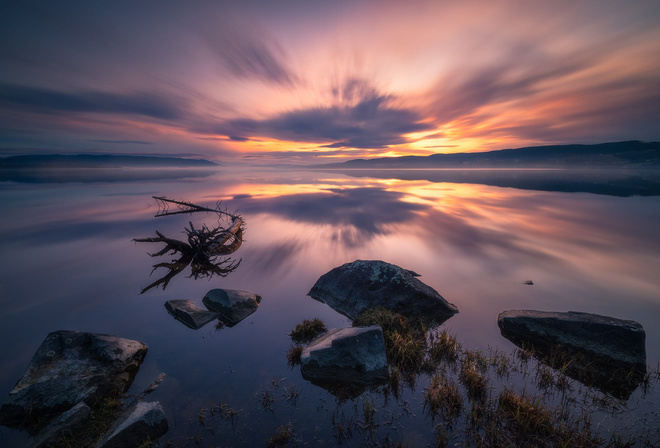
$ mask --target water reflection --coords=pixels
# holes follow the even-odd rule
[[[587,170],[571,169],[542,170],[538,169],[472,169],[462,170],[458,169],[418,170],[336,170],[350,176],[387,179],[416,180],[426,180],[432,182],[468,183],[529,190],[560,192],[582,192],[623,197],[636,196],[660,196],[660,173],[655,170],[585,169]]]
[[[166,372],[170,380],[160,392],[163,405],[181,424],[167,438],[175,439],[195,433],[184,422],[193,422],[201,407],[208,408],[209,398],[225,400],[233,408],[245,410],[236,426],[247,425],[244,445],[262,445],[279,423],[268,413],[254,411],[255,391],[269,385],[273,376],[287,377],[287,387],[306,385],[298,370],[290,371],[282,354],[291,346],[286,333],[304,318],[319,317],[334,327],[348,325],[345,318],[305,295],[318,277],[334,267],[356,259],[381,259],[421,273],[423,281],[459,306],[462,311],[445,324],[465,347],[485,349],[493,343],[508,351],[514,345],[500,336],[495,317],[505,309],[581,310],[636,320],[647,328],[647,357],[653,367],[660,358],[660,326],[659,240],[660,196],[618,197],[605,195],[556,193],[464,183],[434,182],[425,179],[363,178],[305,172],[221,172],[201,181],[53,185],[0,183],[0,197],[4,211],[0,226],[0,247],[6,261],[0,286],[3,306],[0,316],[0,336],[9,342],[0,353],[0,385],[5,393],[12,389],[46,332],[62,328],[80,329],[126,335],[149,344],[151,352],[143,369],[153,373]],[[241,266],[229,276],[201,282],[180,275],[163,290],[154,288],[136,301],[147,272],[144,250],[159,251],[165,243],[130,243],[134,237],[156,236],[150,196],[156,194],[182,197],[209,204],[221,198],[243,213],[250,230],[240,249]],[[213,331],[210,323],[200,331],[191,331],[162,310],[165,300],[202,297],[209,288],[244,288],[248,286],[268,298],[259,306],[265,309],[228,331]],[[329,396],[320,388],[306,387],[296,408],[278,397],[277,405],[308,441],[315,436],[308,431],[324,421],[316,406]],[[423,375],[414,389],[406,389],[402,395],[418,418],[404,417],[416,447],[432,443],[432,426],[423,417],[421,396],[425,387]],[[188,219],[157,218],[158,229],[164,236],[178,238]],[[196,230],[208,216],[198,212],[194,222]],[[320,436],[332,440],[332,432],[323,425]],[[238,443],[229,429],[226,444]],[[326,209],[313,202],[326,200]],[[532,279],[533,287],[521,284]],[[302,204],[312,207],[306,214]]]
[[[404,193],[379,187],[359,187],[355,188],[329,188],[319,192],[295,193],[272,197],[235,196],[234,200],[245,213],[267,213],[300,223],[323,224],[334,226],[337,230],[332,239],[344,245],[360,245],[378,235],[384,234],[388,225],[410,221],[418,213],[429,208],[425,205],[406,201]],[[353,228],[355,232],[348,231]]]
[[[34,168],[21,168],[15,167],[10,169],[0,169],[0,182],[9,182],[39,184],[54,184],[78,182],[83,183],[114,183],[156,181],[175,181],[184,179],[205,178],[214,174],[215,170],[210,169],[182,168],[171,169],[163,168],[102,168],[77,169],[55,168],[42,169]]]
[[[587,350],[571,350],[558,346],[538,344],[538,340],[527,339],[502,329],[502,336],[508,339],[521,349],[530,350],[538,360],[571,378],[585,385],[609,394],[619,399],[628,400],[632,394],[643,382],[646,374],[646,365],[620,362],[615,362],[610,358],[599,356]]]

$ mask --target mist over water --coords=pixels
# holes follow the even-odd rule
[[[654,366],[660,361],[660,233],[660,196],[601,190],[544,188],[467,178],[448,181],[437,176],[299,171],[218,171],[181,178],[127,177],[97,182],[1,182],[0,191],[4,219],[0,220],[1,282],[0,336],[5,342],[0,353],[0,394],[3,399],[23,373],[37,347],[51,330],[72,330],[106,333],[142,341],[150,348],[132,390],[139,391],[163,371],[168,377],[152,397],[162,403],[171,425],[166,439],[192,435],[200,409],[220,400],[241,412],[223,436],[232,446],[262,445],[281,423],[293,422],[306,441],[314,440],[314,428],[329,417],[334,397],[303,379],[298,368],[287,367],[286,353],[291,344],[288,333],[302,319],[320,317],[329,328],[351,325],[348,319],[306,295],[317,278],[332,268],[357,259],[385,261],[419,273],[422,280],[459,308],[460,312],[443,324],[467,347],[485,350],[494,346],[510,351],[515,346],[500,335],[496,320],[499,312],[509,309],[588,312],[637,321],[646,329],[647,364]],[[140,296],[141,289],[156,279],[160,271],[151,274],[155,247],[131,240],[155,235],[156,230],[169,237],[183,239],[184,226],[216,225],[217,217],[209,213],[155,218],[158,209],[152,195],[181,199],[213,208],[219,200],[228,210],[239,212],[247,224],[243,246],[232,256],[243,261],[228,277],[193,280],[187,270],[173,279],[165,290],[155,288]],[[264,297],[257,311],[234,327],[215,330],[213,323],[195,331],[174,320],[162,305],[169,299],[192,299],[201,307],[201,298],[212,288],[249,290]],[[420,377],[416,391],[405,392],[415,417],[398,415],[391,406],[383,408],[383,415],[397,415],[400,436],[422,446],[433,440],[432,424],[422,417],[420,395],[428,378]],[[1,428],[0,444],[22,446],[21,434]],[[259,405],[260,393],[274,389],[277,397],[272,413]],[[281,397],[285,386],[298,386],[303,391],[296,406]],[[326,429],[319,430],[328,447],[335,441]],[[277,378],[283,379],[279,390],[272,387]],[[361,444],[357,436],[347,446]]]

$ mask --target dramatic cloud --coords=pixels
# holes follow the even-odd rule
[[[249,79],[256,79],[286,86],[292,85],[296,80],[296,76],[289,71],[283,59],[282,50],[278,48],[272,48],[264,42],[253,40],[244,36],[235,34],[229,37],[225,36],[218,38],[210,38],[209,41],[213,49],[220,58],[227,70],[235,77]]]
[[[128,140],[90,140],[90,141],[98,143],[102,143],[121,144],[130,144],[149,145],[153,145],[153,143],[151,142],[146,141]]]
[[[120,94],[90,91],[73,93],[3,84],[0,88],[0,105],[3,101],[13,107],[23,108],[40,113],[68,113],[84,112],[122,114],[135,114],[157,119],[174,120],[181,117],[181,111],[170,98],[156,94],[139,92],[140,93]]]
[[[457,2],[430,0],[363,2],[270,2],[259,0],[240,2],[89,2],[74,0],[64,2],[9,2],[0,12],[0,141],[0,153],[8,154],[8,148],[58,148],[73,151],[89,149],[89,143],[127,142],[122,151],[145,150],[144,142],[153,142],[148,152],[191,152],[243,160],[269,153],[300,164],[331,153],[337,157],[382,156],[471,151],[556,143],[660,139],[656,117],[660,115],[660,65],[656,62],[660,49],[660,3],[617,1],[555,3],[506,0],[488,3],[472,0]]]
[[[267,137],[285,141],[308,142],[332,142],[321,146],[325,148],[382,148],[407,142],[405,135],[410,133],[431,130],[434,126],[423,122],[421,116],[416,111],[395,106],[391,96],[379,93],[372,89],[366,89],[354,80],[350,80],[341,93],[333,91],[334,96],[340,98],[340,104],[325,107],[321,106],[300,109],[284,112],[275,117],[260,120],[247,118],[232,120],[227,123],[228,132],[239,135]]]

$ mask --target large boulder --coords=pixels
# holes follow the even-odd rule
[[[193,301],[189,299],[177,299],[175,300],[170,300],[165,303],[165,307],[172,316],[189,327],[194,329],[198,329],[210,322],[218,318],[218,312],[201,309],[195,305]]]
[[[388,369],[385,344],[382,329],[377,326],[334,329],[314,340],[304,348],[301,357],[301,366],[303,375],[308,379],[315,381],[360,383],[367,384],[377,383],[387,379]]]
[[[203,304],[210,310],[217,312],[224,324],[230,327],[235,325],[256,311],[261,300],[261,296],[251,292],[238,290],[222,289],[214,289],[207,292],[203,299]]]
[[[353,319],[365,310],[376,307],[381,307],[406,316],[417,316],[442,322],[458,312],[457,306],[447,301],[436,291],[416,278],[416,274],[397,266],[381,261],[370,261],[358,260],[333,269],[319,278],[307,295],[327,304],[335,310]]]
[[[556,367],[563,367],[571,377],[621,398],[628,398],[641,381],[646,371],[645,333],[641,324],[633,321],[580,312],[550,312],[527,310],[509,310],[499,314],[497,322],[503,336],[520,346],[534,350],[544,361]]]
[[[15,386],[0,409],[0,424],[15,427],[23,427],[30,416],[50,417],[68,410],[83,401],[92,407],[97,399],[110,395],[117,395],[126,391],[134,379],[147,352],[147,346],[140,342],[108,335],[69,331],[56,331],[48,335],[34,355],[25,373]]]

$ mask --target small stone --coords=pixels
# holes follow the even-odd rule
[[[204,310],[197,307],[192,300],[186,299],[182,299],[178,300],[170,300],[165,303],[165,307],[172,316],[189,327],[194,329],[198,329],[210,322],[218,318],[218,313],[213,311]]]
[[[382,329],[377,326],[334,329],[316,339],[303,349],[301,357],[301,364],[303,375],[310,380],[335,381],[361,383],[376,383],[387,379],[388,368],[385,344]]]
[[[261,296],[247,291],[224,289],[214,289],[207,292],[203,300],[204,305],[208,308],[220,314],[220,318],[224,324],[230,327],[235,325],[256,311],[261,300]]]

